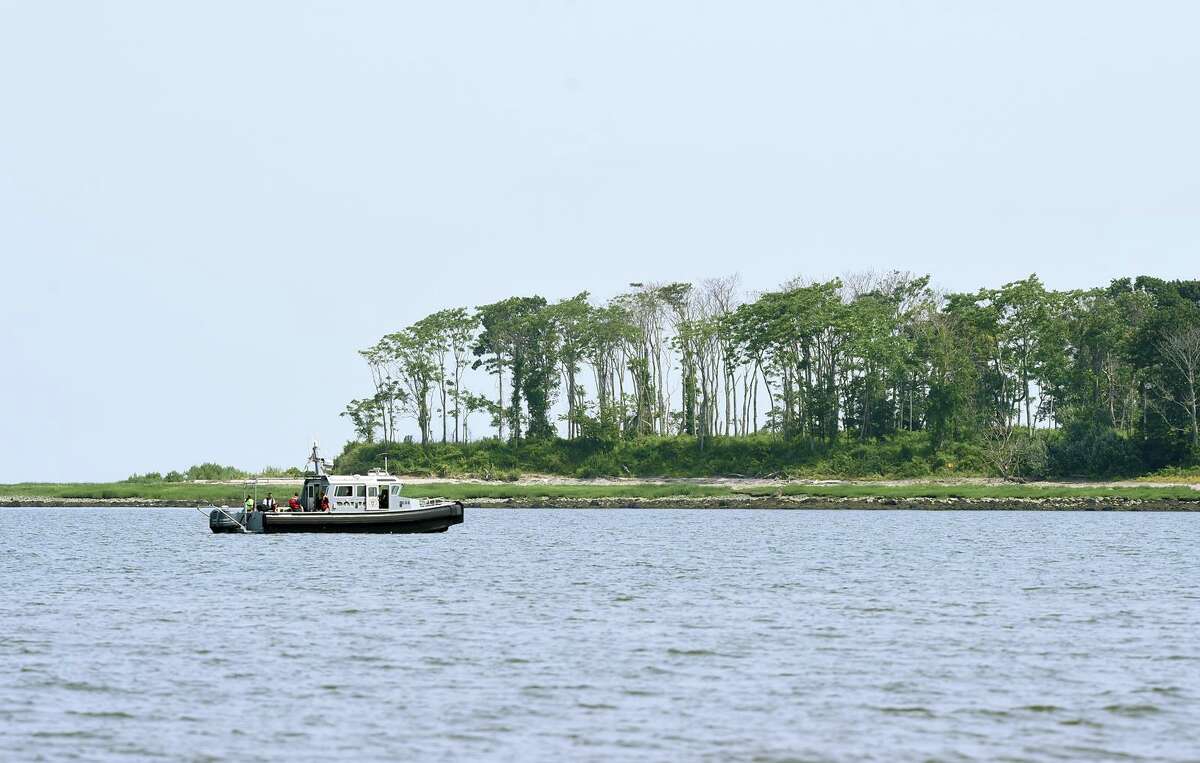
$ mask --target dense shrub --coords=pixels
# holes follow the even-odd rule
[[[215,463],[207,462],[189,468],[186,473],[186,479],[191,480],[229,480],[242,479],[248,476],[246,472],[231,466],[223,466]]]
[[[149,472],[145,474],[133,474],[128,477],[126,481],[129,482],[159,482],[164,480],[161,474],[157,472]]]
[[[303,471],[296,467],[282,468],[275,466],[267,466],[262,468],[257,476],[263,477],[280,478],[284,478],[288,477],[295,478],[299,478],[303,477]]]
[[[1093,424],[1077,424],[1048,436],[1047,441],[1049,472],[1061,476],[1085,476],[1090,477],[1135,475],[1145,470],[1138,445],[1111,428]]]
[[[828,446],[805,440],[788,440],[768,434],[735,438],[714,437],[702,440],[691,436],[653,437],[612,441],[590,438],[567,440],[551,438],[524,441],[517,444],[486,440],[463,444],[349,443],[333,464],[338,473],[361,473],[383,467],[386,454],[389,469],[396,473],[436,476],[474,476],[493,480],[506,473],[540,473],[584,477],[650,477],[693,476],[901,478],[927,476],[934,473],[979,474],[985,470],[978,446],[949,445],[934,454],[924,433],[901,433],[889,439],[861,442],[850,437]]]

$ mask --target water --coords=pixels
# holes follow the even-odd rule
[[[468,510],[466,523],[436,536],[213,536],[202,516],[191,510],[0,510],[0,758],[343,759],[671,760],[1200,759],[1200,514]]]

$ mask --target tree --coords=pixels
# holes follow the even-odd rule
[[[376,429],[381,425],[383,418],[380,402],[376,397],[357,400],[352,400],[340,415],[351,419],[357,436],[367,443],[373,443]]]
[[[477,411],[488,411],[491,415],[492,426],[498,427],[503,411],[497,404],[485,396],[465,393],[461,396],[460,403],[462,410],[462,437],[464,442],[469,441],[470,435],[468,424],[470,415]]]
[[[453,360],[453,375],[450,382],[454,404],[455,442],[466,438],[466,416],[469,411],[465,405],[471,393],[463,388],[463,379],[468,366],[468,361],[474,337],[479,325],[478,316],[471,314],[464,308],[457,308],[449,311],[443,326],[443,339],[448,344]]]
[[[556,435],[556,430],[550,418],[550,408],[554,402],[558,387],[560,355],[558,327],[544,299],[538,297],[527,303],[518,323],[518,352],[522,362],[523,372],[521,382],[527,410],[527,426],[525,434],[530,438],[547,438]]]
[[[557,359],[566,389],[567,411],[566,416],[568,440],[578,436],[585,403],[585,390],[578,380],[581,364],[587,351],[588,329],[593,317],[593,308],[588,304],[588,292],[582,292],[573,298],[562,300],[547,308],[547,318],[558,341]]]
[[[374,346],[358,353],[366,360],[372,381],[376,391],[373,398],[379,406],[380,414],[379,424],[382,428],[383,439],[385,443],[394,441],[395,423],[398,408],[401,403],[402,390],[391,374],[391,360],[385,344],[382,340]]]
[[[964,431],[973,428],[975,392],[978,385],[978,378],[969,343],[955,324],[955,318],[944,313],[935,312],[921,322],[917,337],[918,343],[916,353],[921,360],[926,394],[924,402],[926,425],[930,433],[931,447],[936,452],[947,440],[958,440]]]
[[[1035,424],[1033,404],[1039,390],[1044,393],[1053,387],[1049,371],[1065,365],[1064,347],[1065,340],[1060,331],[1062,295],[1048,292],[1035,274],[1026,279],[1006,284],[1001,289],[992,291],[989,295],[999,312],[1000,340],[1004,345],[1011,362],[1016,403],[1023,403],[1026,429],[1032,434]]]
[[[596,426],[589,426],[600,438],[614,439],[622,434],[626,419],[624,385],[625,358],[627,349],[636,341],[637,331],[622,301],[615,300],[607,305],[592,310],[588,320],[582,327],[583,334],[580,345],[581,358],[592,367],[594,386],[596,393]],[[577,411],[577,416],[582,419],[584,411]]]
[[[503,408],[503,371],[508,367],[511,378],[508,420],[510,439],[517,441],[522,437],[525,399],[532,392],[533,400],[531,414],[534,418],[533,429],[540,436],[549,428],[548,413],[556,375],[553,341],[553,327],[541,312],[547,306],[544,297],[515,297],[478,308],[482,330],[473,349],[476,356],[481,358],[473,367],[483,366],[500,378],[500,404]],[[503,439],[504,417],[499,428],[499,437]]]
[[[1113,287],[1080,292],[1073,301],[1064,327],[1067,364],[1054,392],[1059,402],[1056,413],[1064,426],[1073,425],[1087,429],[1098,427],[1109,428],[1129,437],[1134,433],[1141,405],[1141,374],[1132,360],[1132,353],[1139,325],[1144,319],[1147,307],[1145,295],[1133,292],[1118,283]]]
[[[432,405],[431,395],[439,377],[435,359],[436,345],[427,325],[415,324],[410,327],[386,336],[372,348],[362,351],[376,375],[380,378],[379,388],[390,417],[397,410],[416,421],[420,430],[422,444],[429,443]]]
[[[660,286],[653,284],[637,284],[637,291],[622,295],[614,300],[629,319],[634,330],[628,334],[626,365],[632,386],[634,406],[632,432],[637,435],[665,434],[667,424],[666,391],[669,364],[663,361],[668,341],[665,324],[667,303],[664,298],[676,295],[679,285]]]
[[[513,297],[474,309],[454,308],[434,312],[362,351],[375,392],[345,406],[359,440],[392,442],[397,436],[398,418],[413,418],[425,443],[440,412],[442,441],[470,440],[468,416],[487,410],[499,440],[513,442],[528,438],[586,440],[564,452],[594,454],[628,439],[690,435],[705,449],[717,437],[744,437],[764,431],[784,442],[761,445],[795,454],[824,454],[856,439],[858,447],[905,432],[925,433],[931,464],[970,459],[977,467],[981,445],[998,473],[1021,479],[1051,466],[1074,474],[1123,473],[1190,461],[1200,455],[1197,378],[1200,373],[1200,281],[1169,281],[1143,276],[1088,290],[1050,290],[1034,275],[993,288],[943,296],[931,290],[929,277],[896,271],[855,273],[825,282],[796,278],[768,291],[742,297],[736,278],[641,284],[603,304],[593,304],[586,292],[552,303],[539,296]],[[473,369],[495,375],[496,391],[486,400],[468,391]]]
[[[1178,328],[1165,336],[1158,348],[1167,368],[1167,378],[1175,383],[1163,384],[1164,397],[1183,410],[1189,430],[1191,447],[1194,453],[1200,448],[1200,428],[1197,417],[1197,378],[1200,373],[1200,326],[1190,325]]]
[[[437,383],[442,424],[442,442],[448,441],[447,424],[451,412],[454,419],[454,438],[456,442],[459,436],[460,406],[463,394],[461,387],[470,348],[478,322],[477,317],[469,314],[466,308],[453,308],[436,312],[414,324],[413,329],[425,339],[430,347],[431,357],[439,370]],[[449,401],[454,402],[454,411],[449,408]],[[452,368],[447,368],[447,362],[452,363]]]
[[[510,307],[511,299],[476,308],[482,330],[476,338],[472,353],[479,359],[473,363],[472,368],[477,369],[481,367],[497,377],[498,393],[496,408],[499,414],[495,421],[498,439],[504,440],[505,413],[504,402],[504,369],[512,363],[512,341],[509,328]]]

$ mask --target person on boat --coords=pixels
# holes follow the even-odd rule
[[[277,506],[277,502],[273,498],[272,494],[268,493],[263,503],[263,509],[266,511],[274,511]]]
[[[298,492],[294,492],[292,497],[288,500],[288,510],[293,511],[300,511],[302,508],[300,501],[299,502]]]
[[[327,494],[323,494],[320,501],[320,507],[321,511],[327,512],[331,510],[331,506],[330,501]]]
[[[254,510],[254,503],[253,499],[250,495],[246,495],[244,503],[244,508],[246,512],[250,512]]]

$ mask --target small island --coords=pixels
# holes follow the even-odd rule
[[[1199,508],[1200,281],[1167,281],[1147,276],[1114,280],[1106,288],[1050,290],[1036,277],[967,293],[939,293],[928,276],[894,272],[855,274],[819,283],[796,279],[766,293],[744,294],[735,277],[690,283],[632,284],[633,290],[597,305],[586,292],[553,303],[537,295],[436,312],[360,351],[372,394],[352,400],[341,413],[356,431],[332,464],[334,473],[354,474],[385,467],[404,478],[409,495],[467,502],[471,506],[575,507],[1096,509],[1187,510]],[[122,482],[101,484],[20,484],[0,486],[0,505],[123,504],[155,506],[241,501],[246,490],[286,493],[300,483],[301,470],[268,468],[253,473],[209,463],[181,471],[139,473]],[[481,415],[486,435],[476,435]]]

